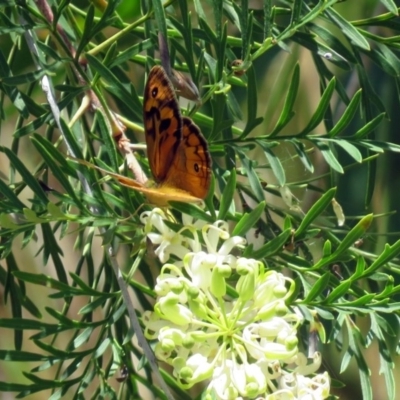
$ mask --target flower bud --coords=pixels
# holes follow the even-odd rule
[[[207,307],[202,303],[195,300],[189,300],[188,302],[190,309],[193,313],[198,319],[206,319],[208,314],[207,311]]]
[[[288,313],[288,309],[284,302],[280,301],[276,304],[275,310],[278,317],[282,317],[286,315]]]
[[[161,347],[164,352],[171,352],[175,347],[175,342],[174,344],[173,340],[167,338],[161,341]]]
[[[252,270],[252,272],[247,274],[240,277],[236,286],[236,289],[238,293],[241,300],[241,301],[245,302],[249,300],[253,297],[255,289],[255,276],[253,272]]]
[[[252,398],[256,397],[259,393],[259,388],[256,382],[251,382],[246,385],[246,397],[251,398]]]
[[[190,323],[193,317],[192,312],[186,307],[180,304],[177,304],[177,298],[174,296],[166,296],[159,301],[155,308],[165,319],[170,321],[179,326],[186,325]]]
[[[291,351],[292,350],[296,348],[298,344],[298,340],[296,336],[290,336],[286,338],[285,343],[287,350]]]
[[[218,269],[218,273],[225,279],[230,277],[232,273],[232,268],[227,264],[223,264],[216,267]]]
[[[287,290],[285,286],[282,284],[278,284],[278,285],[274,287],[273,292],[276,298],[282,298],[287,294]]]
[[[187,293],[188,297],[192,299],[196,299],[199,295],[200,291],[198,287],[192,286],[187,290]]]
[[[213,295],[218,298],[223,297],[226,293],[226,283],[224,278],[219,272],[217,268],[213,268],[212,272],[211,281],[211,285],[210,290]]]
[[[192,369],[186,366],[181,369],[179,374],[181,379],[185,380],[187,381],[191,379],[193,375],[193,373]]]
[[[183,338],[182,345],[187,349],[189,349],[193,347],[195,343],[195,341],[192,335],[190,333]]]

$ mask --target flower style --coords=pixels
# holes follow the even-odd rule
[[[172,366],[174,375],[181,387],[187,389],[199,382],[209,380],[204,399],[325,399],[329,394],[329,377],[326,373],[307,378],[304,374],[314,373],[320,367],[320,358],[317,352],[313,364],[307,365],[307,359],[298,351],[297,330],[302,321],[300,313],[291,312],[285,303],[294,291],[294,282],[280,273],[265,268],[264,264],[256,260],[232,255],[234,248],[243,248],[246,242],[242,237],[230,237],[227,223],[221,220],[211,224],[194,222],[186,215],[184,227],[177,233],[167,227],[162,210],[155,209],[141,215],[148,238],[158,247],[156,253],[163,265],[155,289],[157,301],[153,312],[148,311],[143,314],[146,338],[158,340],[155,349],[156,357]],[[166,263],[172,254],[177,261]],[[197,229],[201,230],[200,238]]]

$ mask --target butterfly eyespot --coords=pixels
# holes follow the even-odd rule
[[[199,172],[200,169],[198,164],[196,164],[198,163],[194,164],[194,168],[195,172]]]
[[[151,92],[152,97],[155,98],[157,96],[158,92],[158,88],[156,87],[154,87]]]

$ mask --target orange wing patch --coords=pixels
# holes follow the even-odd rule
[[[208,150],[208,146],[205,138],[201,133],[199,128],[193,123],[191,119],[184,117],[183,119],[182,140],[179,148],[173,161],[173,164],[168,173],[165,182],[161,186],[171,186],[180,188],[198,198],[205,198],[209,189],[211,177],[211,158]]]

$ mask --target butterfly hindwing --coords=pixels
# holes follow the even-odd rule
[[[182,140],[179,148],[174,158],[172,166],[166,177],[165,185],[178,187],[196,197],[202,199],[206,197],[209,189],[211,177],[211,158],[208,149],[207,142],[200,130],[193,122],[190,118],[183,117],[182,122]]]

